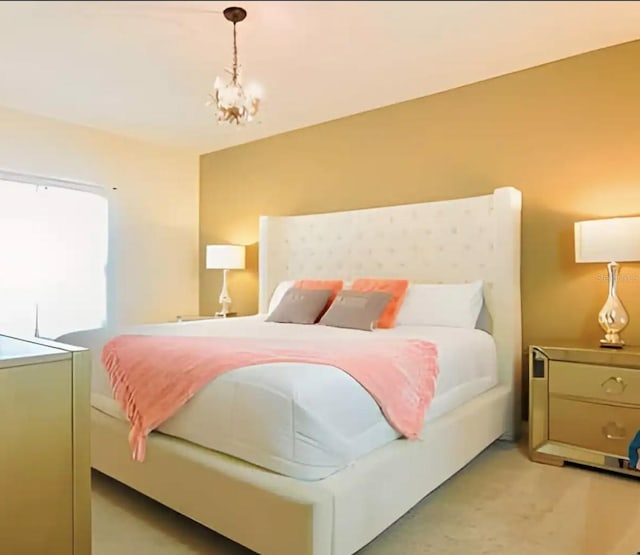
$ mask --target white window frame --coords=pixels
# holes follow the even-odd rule
[[[0,169],[0,180],[24,183],[28,185],[45,187],[47,186],[64,188],[78,190],[100,195],[108,198],[108,192],[107,188],[99,185],[89,184],[63,179],[45,177],[29,174],[15,172]]]

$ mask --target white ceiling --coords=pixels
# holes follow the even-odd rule
[[[239,51],[245,82],[258,81],[266,92],[257,123],[240,129],[219,127],[205,104],[214,79],[231,61],[232,27],[220,12],[236,1],[220,2],[0,2],[0,105],[203,153],[433,93],[640,37],[640,2],[382,2],[270,2],[236,2],[248,10],[248,19],[238,25]]]

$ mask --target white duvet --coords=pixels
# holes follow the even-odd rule
[[[197,394],[175,415],[161,426],[158,431],[247,461],[278,473],[305,480],[321,479],[353,463],[360,457],[398,438],[398,434],[387,422],[376,403],[362,387],[345,372],[330,366],[294,363],[276,363],[241,368],[227,373],[211,382]],[[440,372],[437,382],[436,394],[425,416],[425,422],[439,417],[497,384],[495,344],[492,337],[484,331],[458,328],[405,326],[370,332],[329,327],[268,323],[260,316],[142,326],[126,329],[123,333],[175,335],[267,337],[282,338],[355,337],[375,340],[382,335],[433,341],[437,346]],[[111,393],[108,377],[99,360],[104,337],[83,332],[66,336],[60,340],[91,348],[94,360],[92,394],[92,406],[116,418],[126,419]]]

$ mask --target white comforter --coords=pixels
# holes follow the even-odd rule
[[[238,369],[221,376],[206,386],[173,417],[160,427],[159,431],[245,460],[276,472],[300,479],[313,480],[324,478],[352,463],[365,454],[400,437],[389,425],[375,402],[363,388],[346,373],[334,367],[294,363],[280,363],[254,366]],[[356,337],[374,340],[382,335],[429,340],[437,344],[440,371],[435,398],[427,412],[425,421],[433,420],[497,384],[495,345],[492,337],[484,331],[455,328],[400,326],[393,329],[368,332],[328,327],[265,323],[263,316],[230,319],[136,326],[121,332],[160,335],[179,335],[307,338],[322,337]],[[113,398],[107,374],[98,360],[105,338],[87,332],[66,336],[60,340],[92,348],[94,360],[92,404],[95,408],[118,418],[126,418]]]

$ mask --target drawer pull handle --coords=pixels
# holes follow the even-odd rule
[[[608,439],[613,440],[622,440],[626,439],[626,431],[624,427],[620,427],[616,424],[612,422],[602,427],[602,432],[604,436]]]
[[[604,389],[605,393],[615,395],[621,394],[626,390],[627,385],[621,377],[610,377],[601,384],[601,387]]]

